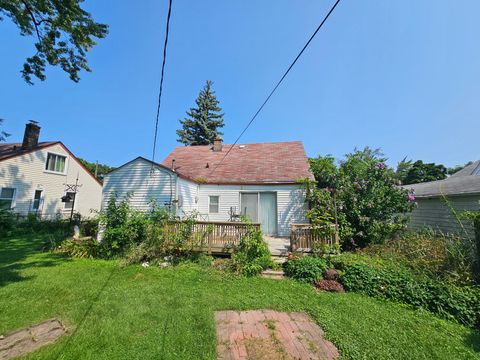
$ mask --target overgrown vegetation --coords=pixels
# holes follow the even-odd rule
[[[330,269],[322,271],[317,264],[322,264],[323,268],[336,268],[340,274],[340,281],[347,291],[357,292],[370,296],[394,301],[429,311],[443,318],[457,321],[467,326],[480,328],[480,288],[474,284],[479,275],[475,272],[476,260],[474,248],[466,239],[436,234],[432,231],[417,232],[408,232],[397,238],[391,239],[382,244],[373,244],[363,249],[325,258],[318,258],[311,256],[300,258],[294,257],[284,265],[286,275],[298,280],[314,284],[320,289],[330,291],[341,291],[341,287],[332,282],[320,280],[321,278],[335,280],[334,271]]]
[[[374,257],[388,261],[393,261],[407,267],[416,274],[423,275],[443,281],[459,284],[472,284],[478,277],[477,268],[478,268],[475,243],[472,239],[451,235],[444,235],[436,233],[430,229],[425,229],[419,232],[413,231],[407,232],[396,238],[388,240],[383,244],[379,245],[372,245],[360,251],[359,253],[367,256]]]
[[[341,258],[336,260],[335,266],[342,268],[341,280],[347,290],[357,292],[374,297],[392,300],[430,311],[445,319],[455,320],[467,326],[480,328],[480,288],[469,286],[459,287],[426,277],[419,277],[401,267],[396,267],[392,265],[379,267],[363,264],[343,264]]]
[[[120,268],[116,260],[72,259],[60,254],[40,251],[46,239],[44,234],[37,233],[26,236],[3,238],[0,244],[0,333],[6,335],[15,330],[55,317],[61,319],[73,332],[28,357],[38,359],[159,359],[217,359],[214,311],[225,310],[267,309],[306,312],[325,332],[326,337],[338,347],[343,359],[480,359],[480,333],[453,322],[440,319],[425,311],[413,311],[404,306],[354,293],[339,294],[315,291],[311,285],[287,280],[281,281],[261,278],[228,276],[192,263],[184,263],[178,266],[165,268],[134,265]]]

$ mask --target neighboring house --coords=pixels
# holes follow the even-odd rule
[[[313,179],[302,143],[298,141],[236,145],[223,145],[221,140],[216,140],[214,146],[183,146],[175,148],[162,164],[153,163],[146,159],[139,157],[127,163],[106,175],[104,181],[103,199],[104,205],[112,192],[116,192],[121,199],[131,192],[130,203],[135,209],[148,210],[153,199],[159,206],[172,206],[177,215],[182,218],[191,214],[198,214],[198,219],[206,221],[230,221],[239,220],[240,215],[248,216],[253,222],[260,222],[264,233],[273,236],[289,236],[291,223],[306,223],[305,212],[306,208],[304,188],[298,183],[299,179],[308,178]]]
[[[419,206],[412,212],[409,227],[417,229],[425,227],[430,227],[438,231],[473,236],[473,227],[467,222],[460,223],[447,205],[445,199],[447,199],[457,214],[466,210],[479,210],[480,192],[480,160],[469,165],[446,179],[430,182],[409,185],[405,185],[404,188],[413,189]]]
[[[74,213],[78,213],[85,217],[93,216],[91,210],[100,210],[102,185],[77,159],[60,141],[50,142],[38,142],[40,132],[40,128],[35,122],[31,122],[26,125],[23,143],[0,143],[0,209],[10,209],[19,214],[24,215],[33,213],[44,218],[59,216],[63,218],[69,217],[73,206]],[[77,193],[66,185],[74,185],[78,179],[78,188]]]

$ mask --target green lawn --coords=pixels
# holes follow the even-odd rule
[[[451,322],[447,322],[427,313],[411,310],[405,307],[354,294],[338,294],[318,293],[311,287],[288,280],[280,281],[258,278],[243,278],[227,277],[192,264],[166,269],[131,266],[121,269],[115,261],[83,260],[69,259],[56,254],[40,252],[43,236],[31,236],[0,240],[0,334],[57,316],[70,327],[71,333],[55,344],[44,348],[28,357],[38,359],[215,359],[216,342],[213,315],[214,310],[233,309],[257,309],[268,308],[286,311],[306,311],[319,323],[346,358],[365,359],[480,359],[480,336],[472,330]]]

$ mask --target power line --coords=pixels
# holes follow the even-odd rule
[[[220,162],[213,168],[210,174],[212,174],[225,159],[229,154],[230,152],[238,142],[242,136],[247,130],[270,99],[280,85],[293,67],[314,38],[336,7],[341,0],[337,0],[330,10],[316,29],[294,60],[280,79],[251,119],[224,156]]]
[[[157,110],[155,124],[155,128],[153,145],[152,158],[152,164],[154,163],[155,157],[157,139],[158,129],[159,117],[161,105],[161,100],[163,88],[164,74],[166,59],[167,48],[169,33],[169,27],[171,14],[172,4],[172,0],[169,0],[169,5],[167,17],[166,28],[165,39],[163,53],[163,59],[161,71],[161,75],[159,91],[158,100]]]

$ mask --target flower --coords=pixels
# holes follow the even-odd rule
[[[382,162],[381,162],[377,164],[376,167],[376,168],[380,170],[384,170],[386,168],[386,164]]]
[[[414,202],[416,198],[415,197],[414,193],[411,192],[407,194],[406,198],[408,202]]]

